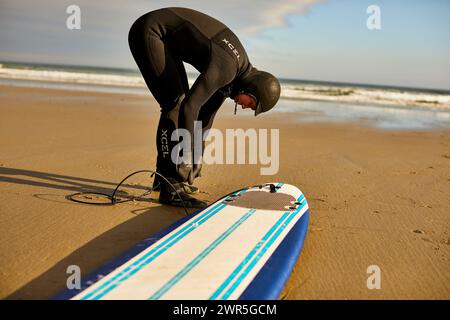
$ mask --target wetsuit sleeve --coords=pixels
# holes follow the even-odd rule
[[[199,120],[199,114],[201,109],[213,96],[219,89],[232,82],[237,72],[234,62],[224,55],[219,53],[220,54],[213,54],[213,58],[208,67],[197,79],[181,105],[179,120],[179,128],[187,129],[193,138],[194,126],[194,121]],[[215,97],[210,103],[217,100]],[[219,47],[218,50],[223,51]],[[217,108],[221,106],[218,104]]]
[[[216,113],[221,106],[225,100],[226,98],[220,91],[216,91],[210,99],[204,104],[200,110],[198,117],[198,121],[202,121],[202,127],[203,131],[210,129],[212,126],[213,121]]]

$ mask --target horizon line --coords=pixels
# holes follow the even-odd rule
[[[317,84],[330,84],[338,86],[372,87],[383,89],[405,89],[411,91],[429,91],[437,93],[443,93],[450,94],[450,88],[420,87],[393,85],[375,83],[359,82],[347,82],[332,80],[334,81],[326,80],[318,80],[284,77],[279,77],[279,81],[296,81]],[[48,67],[65,67],[71,69],[103,70],[116,71],[125,71],[140,74],[139,69],[137,68],[112,67],[88,65],[68,64],[45,63],[35,62],[12,61],[0,60],[0,65],[9,64]],[[188,75],[195,75],[198,73],[191,72],[187,72]]]

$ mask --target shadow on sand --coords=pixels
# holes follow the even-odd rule
[[[165,206],[129,210],[137,216],[125,222],[102,234],[76,250],[60,261],[48,270],[8,296],[6,299],[48,299],[65,289],[67,279],[70,275],[66,273],[68,266],[73,265],[79,266],[84,277],[105,263],[116,257],[137,243],[185,216],[184,209]],[[107,193],[111,193],[117,184],[111,182],[88,179],[33,171],[0,167],[0,182],[4,182],[24,184],[35,186],[42,186],[76,192],[80,192],[88,190]],[[27,176],[33,179],[37,178],[44,181],[36,181],[13,177],[14,175],[21,176]],[[109,186],[96,188],[94,184],[101,184]],[[64,183],[68,186],[55,184],[53,183]]]
[[[22,169],[9,168],[5,167],[0,167],[0,182],[4,182],[41,187],[43,187],[61,190],[77,192],[82,192],[91,191],[110,194],[112,193],[120,180],[117,182],[103,181],[57,174],[34,171]],[[137,187],[125,184],[123,186],[132,187]],[[21,177],[24,176],[31,178],[29,179],[25,179]]]

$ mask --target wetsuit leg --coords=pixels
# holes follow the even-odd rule
[[[149,89],[161,107],[161,114],[156,137],[156,143],[158,152],[156,170],[163,175],[179,180],[181,180],[177,173],[176,166],[171,159],[171,151],[178,142],[170,140],[172,132],[178,127],[178,116],[180,104],[185,94],[189,89],[186,72],[183,63],[170,51],[168,46],[148,27],[144,19],[138,19],[131,28],[129,34],[129,43],[132,54]]]

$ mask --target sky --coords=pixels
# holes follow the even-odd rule
[[[45,0],[35,1],[0,0],[0,61],[6,61],[125,68],[137,68],[128,48],[127,37],[129,28],[135,19],[148,11],[169,6],[181,6],[199,10],[220,20],[236,33],[244,45],[253,65],[283,78],[387,85],[450,90],[450,0],[280,0],[274,1],[260,0],[196,1],[102,0],[97,1],[77,0]],[[81,30],[71,30],[66,27],[66,21],[70,14],[66,13],[67,6],[77,4],[81,10]],[[380,29],[370,30],[366,23],[371,15],[366,9],[371,5],[377,5],[380,10]]]

